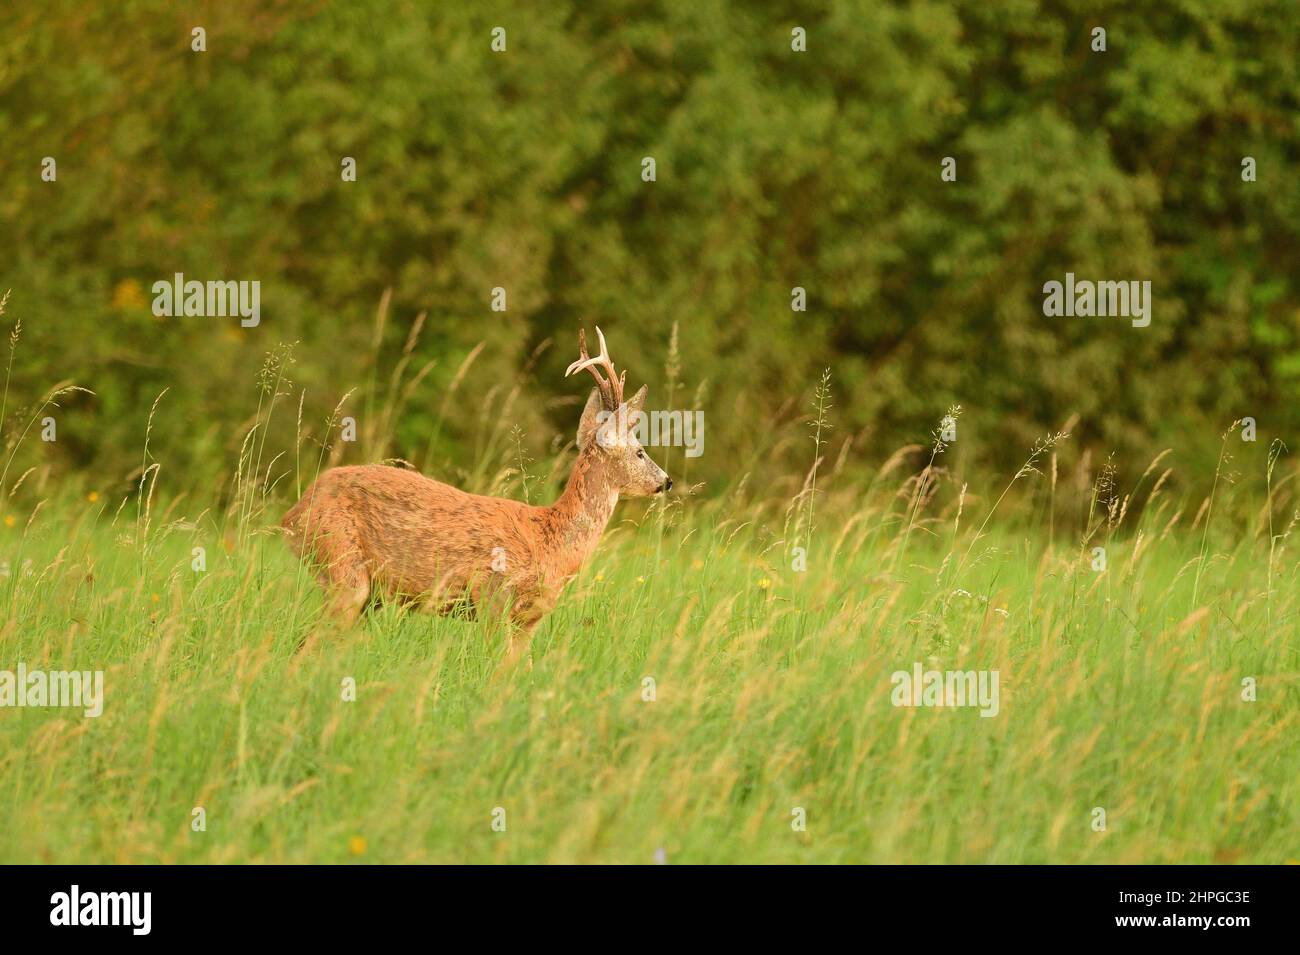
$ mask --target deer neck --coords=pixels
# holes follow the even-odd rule
[[[610,481],[606,464],[594,447],[580,453],[561,496],[550,509],[558,547],[572,551],[579,564],[591,553],[612,516],[618,497],[618,488]]]

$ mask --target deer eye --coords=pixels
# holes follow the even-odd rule
[[[638,449],[636,455],[637,459],[644,459],[645,455],[643,450]]]

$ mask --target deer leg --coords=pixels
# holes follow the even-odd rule
[[[369,601],[371,594],[371,584],[363,568],[358,567],[344,574],[329,585],[330,593],[329,606],[331,611],[346,628],[352,626]]]
[[[317,567],[317,577],[328,596],[327,603],[330,612],[346,627],[351,626],[370,599],[372,582],[364,560],[351,534],[337,530],[319,534],[311,543]]]
[[[551,609],[548,602],[538,599],[515,604],[511,609],[509,619],[509,642],[505,660],[506,664],[514,664],[530,650],[534,633],[538,625]],[[531,659],[528,668],[531,669]]]
[[[327,611],[333,622],[322,629],[315,629],[304,634],[299,641],[294,653],[302,653],[324,636],[328,637],[331,631],[337,635],[352,628],[371,596],[371,583],[362,563],[358,560],[350,563],[335,562],[320,569],[316,575],[327,595]]]

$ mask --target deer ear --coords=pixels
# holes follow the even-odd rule
[[[626,402],[629,412],[643,412],[645,402],[647,395],[647,386],[643,385],[630,400]]]
[[[579,450],[583,450],[593,440],[598,424],[598,415],[602,408],[602,403],[598,389],[593,388],[583,411],[578,428],[577,443]]]

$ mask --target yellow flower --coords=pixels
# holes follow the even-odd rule
[[[603,572],[598,572],[595,576],[595,582],[599,582],[603,581],[604,577]]]
[[[6,515],[4,519],[5,526],[9,527],[13,527],[16,523],[15,518],[11,515]]]
[[[92,502],[92,503],[97,501],[99,497],[98,491],[91,491],[87,496],[88,501]]]
[[[645,582],[645,577],[643,576],[638,576],[636,580],[637,584],[644,584]]]
[[[155,594],[151,594],[151,602],[156,604],[160,602],[160,598],[158,594],[154,593]]]
[[[146,299],[139,283],[133,279],[124,279],[114,287],[112,295],[112,305],[115,309],[128,310],[143,308],[146,304]]]
[[[704,566],[704,562],[699,559],[695,559],[692,563],[692,569],[697,571],[702,570]]]
[[[762,578],[757,582],[757,586],[761,589],[765,590],[769,588],[771,584],[770,578]]]
[[[368,844],[364,836],[354,835],[349,840],[348,845],[349,853],[354,856],[359,856],[364,854],[367,850]]]

